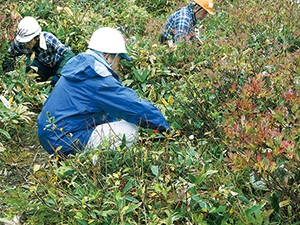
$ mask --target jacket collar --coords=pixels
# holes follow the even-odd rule
[[[87,54],[91,54],[92,55],[105,66],[112,75],[117,81],[120,81],[120,79],[119,75],[112,70],[110,65],[109,65],[107,61],[104,57],[102,53],[103,52],[95,51],[97,50],[88,49],[86,52]]]

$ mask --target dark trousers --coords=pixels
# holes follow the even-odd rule
[[[40,82],[46,81],[51,77],[57,75],[57,71],[59,67],[60,63],[60,61],[59,60],[55,66],[51,68],[51,67],[46,66],[40,62],[36,59],[34,59],[32,63],[29,66],[30,59],[27,59],[26,63],[27,65],[26,72],[27,72],[33,68],[30,67],[37,67],[38,69],[37,73],[39,76],[37,79],[37,81],[42,81]]]

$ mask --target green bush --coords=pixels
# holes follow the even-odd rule
[[[0,192],[0,198],[6,199],[0,217],[12,218],[16,212],[23,215],[27,224],[282,224],[296,224],[299,220],[299,100],[300,63],[299,58],[299,5],[290,1],[215,1],[216,15],[207,17],[201,24],[200,33],[206,40],[203,45],[182,43],[171,49],[156,43],[162,24],[175,9],[186,4],[172,1],[66,1],[47,1],[16,4],[12,2],[6,10],[2,24],[6,32],[2,37],[1,53],[5,54],[11,32],[9,24],[17,18],[9,15],[33,15],[41,22],[43,29],[54,33],[77,53],[85,50],[91,34],[100,26],[112,26],[121,30],[125,35],[132,62],[124,62],[120,71],[123,84],[136,90],[139,96],[150,100],[165,114],[173,129],[172,134],[164,140],[154,141],[151,131],[141,130],[139,143],[131,149],[121,148],[114,152],[107,150],[105,146],[90,153],[82,153],[63,161],[53,158],[41,162],[29,161],[30,175],[26,181],[28,188],[25,194],[19,197],[23,200],[21,206],[16,207],[15,200],[6,197],[19,192],[19,186],[14,193]],[[8,139],[34,126],[34,120],[50,90],[47,84],[37,85],[32,76],[24,74],[24,63],[21,59],[17,69],[10,74],[0,76],[2,96],[12,104],[9,109],[0,103],[1,144],[8,149],[0,152],[4,157],[0,161],[0,172],[10,161],[15,162],[15,152],[27,152],[13,137],[13,143],[7,143]]]

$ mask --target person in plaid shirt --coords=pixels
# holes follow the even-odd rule
[[[32,17],[28,16],[23,18],[20,22],[18,26],[17,34],[15,39],[10,45],[8,52],[10,56],[4,60],[2,65],[3,71],[7,72],[13,70],[14,68],[15,57],[23,55],[28,55],[26,72],[28,72],[33,69],[38,75],[37,80],[42,82],[47,81],[51,76],[52,78],[50,83],[53,87],[59,78],[61,70],[68,60],[74,56],[74,54],[70,48],[61,43],[61,41],[51,33],[47,32],[42,32],[41,28],[37,20]],[[33,53],[35,54],[33,62],[30,62],[30,58]]]
[[[162,33],[160,35],[159,42],[162,44],[166,44],[170,47],[179,42],[184,41],[190,41],[196,37],[198,41],[202,44],[201,38],[199,37],[198,30],[196,26],[197,22],[202,20],[209,14],[213,14],[213,0],[196,0],[188,5],[176,11],[168,18],[163,27]]]

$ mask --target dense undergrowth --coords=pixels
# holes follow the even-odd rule
[[[31,15],[37,18],[44,30],[52,32],[77,53],[85,51],[89,39],[94,30],[102,26],[111,26],[120,29],[126,37],[130,56],[135,60],[123,64],[120,72],[123,84],[136,90],[140,96],[149,100],[162,110],[173,128],[172,137],[154,141],[151,131],[141,130],[139,142],[132,148],[121,148],[116,151],[102,150],[79,154],[64,161],[49,157],[38,143],[36,136],[36,117],[51,90],[47,83],[35,83],[34,74],[25,74],[24,58],[19,58],[15,71],[5,74],[1,70],[0,85],[1,96],[0,109],[0,218],[12,219],[19,216],[23,224],[233,224],[300,224],[300,182],[299,123],[300,53],[300,6],[292,1],[277,0],[215,1],[216,15],[207,17],[201,24],[201,31],[206,41],[203,45],[181,43],[174,49],[168,49],[157,42],[161,26],[168,15],[187,2],[159,0],[153,1],[34,1],[2,3],[0,47],[0,63],[4,59],[9,43],[13,37],[17,22],[22,16]]]

